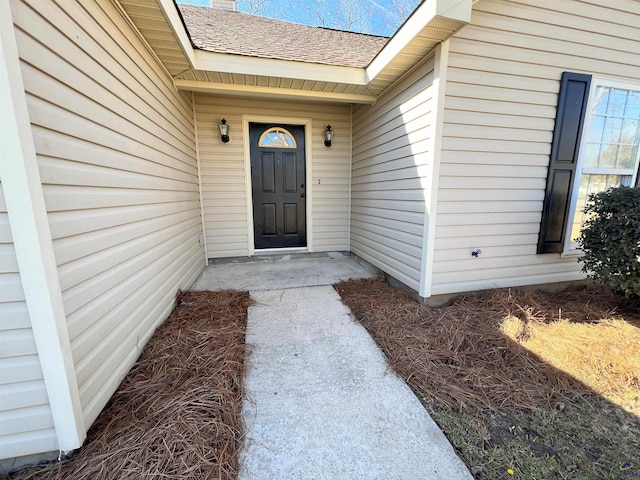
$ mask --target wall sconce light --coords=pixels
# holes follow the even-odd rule
[[[334,134],[333,130],[332,130],[330,125],[327,125],[326,129],[324,133],[324,145],[327,147],[331,147],[332,143],[333,134]]]
[[[225,119],[223,118],[220,123],[219,125],[220,133],[220,137],[222,142],[225,143],[229,142],[230,139],[228,134],[229,130],[229,125],[227,124]]]

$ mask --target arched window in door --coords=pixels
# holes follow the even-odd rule
[[[258,142],[258,147],[277,148],[289,148],[293,149],[297,148],[296,140],[290,132],[281,127],[273,127],[264,131],[261,135]]]

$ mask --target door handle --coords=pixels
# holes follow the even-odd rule
[[[305,195],[303,192],[300,196],[302,197],[300,198],[304,198],[305,196]]]

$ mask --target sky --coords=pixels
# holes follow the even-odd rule
[[[391,36],[419,2],[419,0],[238,0],[237,5],[238,11],[314,26],[320,26],[384,36]],[[175,0],[179,3],[206,6],[210,6],[210,0]]]

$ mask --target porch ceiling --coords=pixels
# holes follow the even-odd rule
[[[283,97],[321,101],[374,104],[380,94],[443,41],[470,21],[471,0],[424,0],[412,15],[366,68],[320,64],[298,61],[251,57],[253,56],[212,52],[194,48],[173,0],[116,0],[173,78],[177,89],[206,92],[273,98]]]

